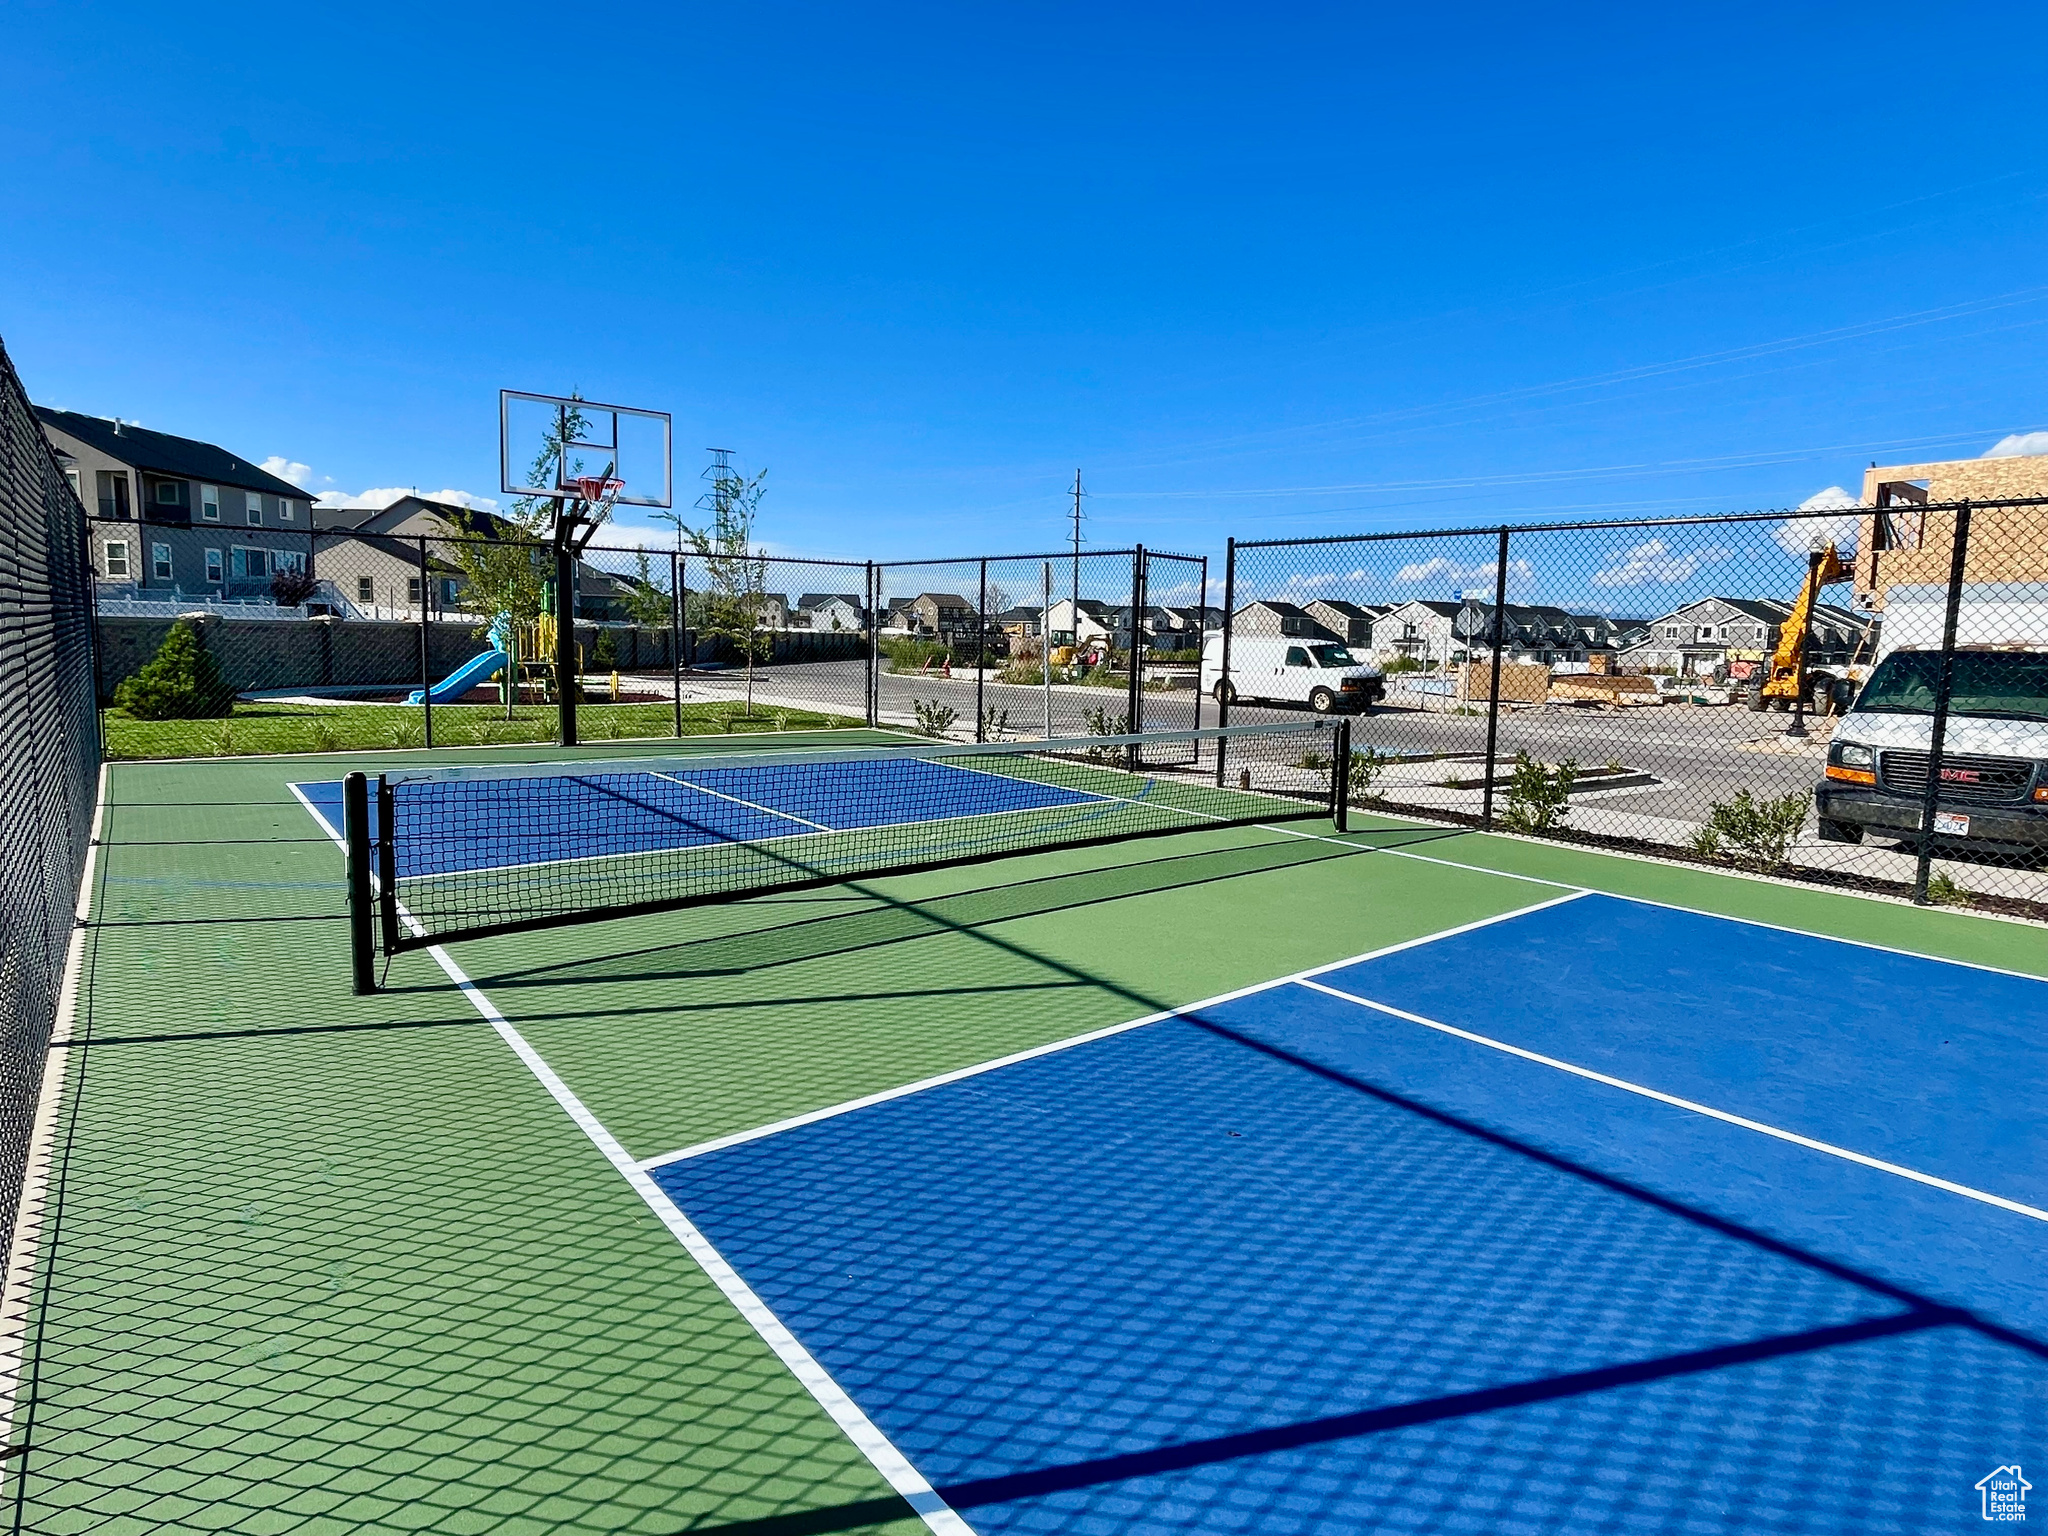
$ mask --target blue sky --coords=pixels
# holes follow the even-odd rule
[[[1039,549],[1058,543],[1073,470],[1085,471],[1092,541],[1208,551],[1241,537],[1791,505],[1880,461],[1976,456],[2007,435],[2048,431],[2048,127],[2039,108],[2048,13],[2041,5],[1559,8],[1086,6],[174,8],[9,0],[0,83],[0,156],[9,195],[0,330],[35,398],[298,463],[314,491],[496,489],[495,390],[506,385],[672,409],[682,488],[714,443],[770,474],[761,529],[777,548],[849,556]]]

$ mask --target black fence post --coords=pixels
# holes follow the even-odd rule
[[[977,721],[975,731],[975,741],[985,741],[985,687],[987,632],[987,561],[984,557],[979,564],[979,590],[977,604],[976,675],[976,705]]]
[[[1234,621],[1234,592],[1236,540],[1227,537],[1222,629],[1218,672],[1215,685],[1218,705],[1218,728],[1228,727],[1229,704],[1234,691],[1230,679],[1231,640]],[[1216,781],[1219,788],[1225,784],[1227,737],[1217,739]],[[1201,675],[1198,669],[1197,688],[1201,686]]]
[[[418,541],[419,623],[421,698],[423,713],[423,744],[429,748],[433,746],[433,709],[429,618],[430,579],[427,540],[422,536]]]
[[[879,726],[879,651],[878,647],[881,598],[881,577],[875,562],[867,561],[866,640],[865,655],[867,724],[871,729]]]
[[[1142,733],[1142,614],[1145,592],[1146,557],[1143,545],[1139,544],[1133,550],[1131,602],[1129,620],[1127,663],[1127,730],[1134,735]],[[1127,752],[1131,771],[1137,771],[1141,762],[1142,748],[1134,742]]]
[[[1495,590],[1492,620],[1492,660],[1489,692],[1487,738],[1482,816],[1482,829],[1491,831],[1493,825],[1500,697],[1505,647],[1505,595],[1510,529],[1504,524],[1498,531]],[[1467,677],[1471,666],[1470,640],[1468,635],[1467,658]]]
[[[377,828],[376,833],[379,919],[384,949],[387,956],[397,953],[399,935],[397,908],[397,873],[395,863],[395,797],[388,779],[380,773],[377,783]]]
[[[359,770],[345,774],[343,804],[348,890],[348,911],[353,974],[353,991],[360,996],[377,991],[375,971],[375,914],[372,895],[370,818],[366,775]]]
[[[683,557],[677,552],[671,554],[671,621],[670,640],[672,675],[674,733],[679,739],[683,734],[683,721],[681,691],[682,659],[682,603]]]
[[[1941,661],[1932,722],[1912,900],[1917,904],[1927,904],[1945,739],[1953,685],[1954,658],[1971,518],[1971,503],[1965,499],[1957,508],[1942,637]]]
[[[576,708],[581,686],[575,634],[575,557],[564,534],[558,531],[554,551],[555,579],[555,666],[557,682],[560,743],[565,747],[578,745]]]
[[[1334,830],[1339,833],[1348,832],[1348,789],[1350,776],[1352,723],[1346,718],[1337,724],[1332,755],[1332,774],[1331,797]]]

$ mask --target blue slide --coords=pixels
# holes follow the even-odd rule
[[[512,665],[510,655],[502,649],[493,649],[474,658],[431,689],[431,703],[442,704],[452,702],[487,680],[494,673],[508,668]],[[405,701],[408,705],[419,705],[422,701],[422,690],[414,690]]]

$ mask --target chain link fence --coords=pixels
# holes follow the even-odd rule
[[[1920,503],[1634,523],[1556,524],[1332,539],[1232,542],[1227,559],[1228,658],[1204,669],[1202,683],[1237,724],[1283,709],[1359,709],[1352,802],[1405,817],[1495,829],[1987,910],[2048,916],[2048,504],[2024,499],[1994,503]]]
[[[100,749],[93,704],[93,657],[84,513],[5,353],[0,349],[0,607],[0,1249],[14,1252],[37,1100],[42,1084],[92,826]],[[4,1349],[16,1348],[20,1297],[8,1295]]]

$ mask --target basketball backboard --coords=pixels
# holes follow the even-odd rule
[[[501,491],[512,496],[564,497],[586,495],[597,480],[609,478],[607,499],[622,505],[668,508],[672,503],[671,419],[669,413],[579,399],[500,390]]]

